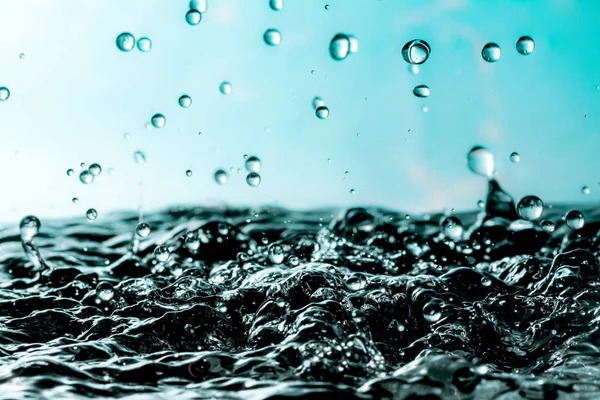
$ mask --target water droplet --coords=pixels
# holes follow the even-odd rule
[[[202,13],[206,13],[208,6],[208,0],[191,0],[189,4],[189,9],[193,9],[197,10]]]
[[[448,238],[454,241],[462,239],[463,229],[462,225],[460,221],[457,217],[449,216],[451,217],[444,218],[441,222],[442,233]]]
[[[314,110],[315,110],[322,106],[325,106],[325,101],[321,98],[317,96],[315,96],[312,101],[312,105]]]
[[[168,260],[170,256],[170,252],[167,246],[161,245],[160,245],[155,248],[153,253],[156,258],[160,263],[164,263]]]
[[[349,193],[352,195],[356,194],[355,193],[355,189],[350,189]]]
[[[137,42],[137,47],[139,51],[144,52],[148,52],[150,51],[152,46],[152,42],[150,39],[146,37],[141,37]]]
[[[86,215],[87,219],[90,220],[94,220],[97,218],[98,214],[97,210],[93,208],[91,208],[87,210]]]
[[[565,218],[567,226],[573,230],[577,230],[582,228],[584,225],[584,217],[582,213],[580,211],[576,210],[570,210],[565,216]]]
[[[535,196],[524,196],[519,202],[517,206],[517,211],[520,217],[525,220],[529,221],[533,221],[539,219],[542,214],[544,209],[544,205],[541,199]]]
[[[423,315],[426,321],[431,322],[429,323],[434,323],[440,320],[442,316],[442,309],[440,301],[435,298],[424,305],[423,310]]]
[[[226,95],[230,94],[232,90],[232,85],[228,82],[226,81],[221,83],[219,88],[220,92],[224,95]]]
[[[214,174],[214,178],[217,183],[221,185],[222,185],[226,184],[228,180],[228,176],[227,172],[221,169],[218,169]]]
[[[271,244],[273,245],[269,246],[268,253],[269,260],[274,264],[281,264],[285,258],[285,254],[283,248],[279,245],[275,244]]]
[[[79,176],[80,181],[85,184],[89,184],[93,182],[94,178],[94,174],[93,176],[88,170],[85,170],[81,172]]]
[[[283,7],[283,0],[270,0],[270,4],[269,2],[270,8],[274,11],[280,11]]]
[[[329,49],[330,55],[334,60],[339,61],[343,60],[347,57],[350,52],[350,40],[348,36],[341,33],[337,33],[333,38],[330,43]]]
[[[113,299],[114,295],[114,289],[112,285],[108,282],[101,282],[97,285],[96,290],[96,294],[100,300],[104,302],[108,302]]]
[[[555,224],[551,221],[547,220],[543,220],[541,223],[541,228],[545,231],[549,233],[550,233],[554,232],[555,228]]]
[[[114,168],[109,168],[108,170],[108,174],[112,176],[114,174],[115,170]]]
[[[41,223],[37,216],[29,215],[22,218],[19,225],[21,237],[21,239],[24,243],[28,243],[32,241],[34,237],[38,234],[41,227]]]
[[[582,186],[581,191],[582,194],[585,195],[589,195],[590,193],[590,188],[587,186]]]
[[[297,256],[293,255],[291,255],[288,259],[289,264],[292,266],[298,266],[299,264],[299,258]]]
[[[368,282],[366,276],[361,273],[355,273],[348,275],[345,279],[345,284],[347,289],[351,291],[358,291],[365,288]]]
[[[481,209],[483,209],[485,206],[485,202],[481,200],[480,199],[477,203],[477,207]]]
[[[413,90],[413,93],[416,97],[425,98],[429,97],[430,93],[430,90],[428,86],[424,85],[418,85],[420,86],[416,86]]]
[[[160,114],[156,114],[152,116],[151,121],[152,125],[156,128],[162,128],[164,127],[166,123],[166,119],[164,115]]]
[[[246,180],[246,181],[249,186],[256,187],[260,184],[261,180],[261,176],[257,173],[255,172],[251,172],[247,175]]]
[[[188,24],[193,26],[197,25],[201,22],[202,18],[202,13],[195,9],[190,9],[186,14],[185,18]]]
[[[482,286],[487,287],[491,286],[492,282],[488,277],[482,277],[481,282]]]
[[[10,96],[10,91],[8,88],[4,87],[0,87],[0,101],[6,101]]]
[[[350,47],[349,52],[353,54],[357,52],[359,47],[358,39],[355,37],[351,35],[348,35],[349,40],[350,44]]]
[[[192,170],[187,169],[185,173],[187,177],[191,177],[193,173],[192,174]]]
[[[408,42],[403,46],[402,51],[402,55],[405,61],[410,64],[423,64],[428,58],[431,52],[431,49],[428,43],[422,40],[416,39]]]
[[[24,53],[20,53],[19,57],[20,59],[24,59],[25,55]]]
[[[330,5],[328,4],[326,4],[324,8],[326,9],[324,10],[329,10],[330,9]]]
[[[136,227],[136,235],[142,238],[145,238],[149,236],[151,232],[151,228],[149,224],[145,222],[140,222]]]
[[[147,164],[147,160],[145,154],[141,151],[139,150],[134,152],[134,160],[137,164],[141,165],[145,165]]]
[[[83,161],[81,164],[80,162],[80,167],[83,168],[87,167],[86,166],[86,165]]]
[[[134,37],[131,33],[125,32],[119,35],[116,40],[116,44],[117,46],[121,51],[128,52],[132,50],[135,44],[135,39]]]
[[[102,171],[102,169],[100,165],[96,163],[95,163],[89,166],[88,170],[93,176],[99,176]]]
[[[520,160],[520,155],[516,152],[512,152],[509,158],[512,163],[518,163]]]
[[[186,95],[182,95],[178,100],[179,105],[183,108],[187,108],[191,106],[192,102],[192,100],[190,96]]]
[[[66,172],[67,176],[73,176],[75,172],[73,169],[69,168]]]
[[[130,140],[131,138],[131,137],[130,133],[127,133],[127,132],[123,134],[123,138],[126,140]]]
[[[261,167],[261,161],[258,157],[254,156],[250,156],[245,162],[245,167],[247,171],[252,172],[259,172],[259,171]]]
[[[274,29],[269,29],[264,32],[263,38],[266,44],[271,46],[275,46],[281,43],[282,37],[281,33],[278,30]]]
[[[76,197],[74,197],[73,196],[72,201],[74,204],[78,204],[79,203],[79,199]]]
[[[467,158],[468,168],[473,172],[481,176],[492,179],[495,166],[494,155],[488,149],[481,146],[475,146],[468,152]]]
[[[501,50],[499,46],[495,43],[488,43],[483,47],[482,52],[482,58],[486,61],[491,63],[495,62],[499,60],[501,56]]]
[[[535,45],[534,41],[531,37],[527,36],[522,36],[524,37],[519,38],[517,42],[516,43],[516,48],[518,52],[522,55],[526,55],[530,54],[534,51]]]
[[[329,110],[328,107],[324,106],[319,106],[316,110],[315,112],[316,116],[320,119],[324,119],[328,118],[329,114]]]

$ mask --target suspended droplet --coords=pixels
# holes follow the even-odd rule
[[[192,174],[192,170],[187,169],[185,173],[187,177],[191,177],[193,173]]]
[[[164,263],[165,262],[169,259],[170,253],[168,247],[163,245],[158,245],[155,249],[153,253],[156,258],[160,263]]]
[[[410,64],[423,64],[428,58],[431,52],[431,49],[428,43],[423,40],[416,39],[408,42],[403,46],[402,51],[402,55],[405,61]]]
[[[582,194],[585,195],[589,195],[590,193],[590,188],[587,186],[582,186],[581,191]]]
[[[192,100],[190,96],[188,95],[182,95],[178,100],[179,105],[183,108],[187,108],[191,106],[192,102]]]
[[[544,205],[541,199],[535,196],[524,196],[519,202],[517,206],[517,211],[520,217],[525,220],[529,221],[533,221],[539,219],[542,214],[544,209]]]
[[[260,184],[261,180],[261,176],[257,173],[255,172],[251,172],[247,175],[246,180],[247,184],[252,187],[256,187]]]
[[[151,228],[149,224],[145,222],[140,222],[136,227],[136,235],[142,238],[145,238],[149,236],[151,232]]]
[[[462,239],[463,229],[462,225],[458,217],[451,216],[443,219],[441,222],[442,233],[448,238],[454,241]]]
[[[73,169],[69,168],[66,172],[67,175],[69,176],[73,176],[75,172]]]
[[[139,150],[134,152],[134,160],[137,164],[141,165],[145,165],[147,164],[147,160],[145,154],[141,151]]]
[[[350,189],[349,193],[352,195],[356,194],[355,193],[355,189]]]
[[[429,97],[430,93],[430,90],[428,86],[424,85],[418,85],[420,86],[416,86],[413,90],[413,94],[417,97],[424,98]]]
[[[258,157],[254,156],[250,156],[252,157],[247,158],[245,162],[245,167],[247,171],[252,172],[259,172],[259,171],[261,167],[261,161]]]
[[[329,10],[330,8],[329,4],[327,4],[324,6],[325,10]]]
[[[206,0],[191,0],[189,4],[189,8],[192,9],[198,10],[199,12],[204,13],[207,11],[208,1]]]
[[[81,164],[80,162],[80,167],[83,168],[87,167],[86,166],[86,165],[83,161]]]
[[[434,323],[440,320],[442,316],[442,307],[440,301],[435,298],[424,305],[423,310],[423,315],[426,321],[430,323]]]
[[[280,11],[283,7],[283,0],[270,0],[269,4],[271,9],[274,11]]]
[[[270,260],[273,264],[281,264],[285,258],[285,254],[283,249],[280,245],[274,244],[270,245],[268,251],[268,256]]]
[[[324,119],[328,118],[329,114],[329,110],[328,107],[324,106],[319,106],[316,110],[315,112],[316,116],[320,119]]]
[[[468,168],[473,172],[479,175],[490,179],[492,178],[495,167],[494,155],[488,149],[481,146],[475,146],[468,152],[467,158]]]
[[[117,47],[122,51],[127,52],[131,51],[135,45],[135,39],[134,37],[131,33],[125,32],[119,35],[116,40]]]
[[[108,282],[103,281],[98,284],[96,288],[96,294],[100,300],[104,302],[108,302],[113,299],[114,295],[114,289],[112,285]]]
[[[501,50],[499,46],[495,43],[488,43],[483,47],[482,52],[482,58],[486,61],[491,63],[495,62],[499,60],[501,56]]]
[[[282,37],[281,33],[276,29],[270,29],[266,30],[263,36],[265,43],[271,46],[275,46],[281,43]]]
[[[20,53],[19,57],[20,59],[24,59],[25,55],[24,53]]]
[[[514,163],[518,163],[520,160],[520,155],[516,152],[512,152],[509,157],[511,162]]]
[[[162,128],[164,127],[166,123],[166,119],[164,115],[158,113],[152,116],[151,121],[152,125],[156,128]]]
[[[127,133],[127,132],[123,134],[123,138],[126,140],[130,140],[131,138],[131,137],[130,133]]]
[[[565,216],[565,218],[567,226],[573,230],[577,230],[582,228],[584,225],[584,217],[582,213],[580,211],[576,210],[570,210]]]
[[[477,207],[481,209],[483,209],[485,206],[485,202],[481,200],[480,199],[477,203]]]
[[[340,61],[346,58],[350,52],[350,40],[348,36],[341,33],[337,33],[333,38],[330,43],[329,49],[330,55],[335,61]]]
[[[554,232],[555,228],[555,224],[551,221],[547,220],[543,220],[541,223],[541,228],[545,231],[549,233],[550,233]]]
[[[0,87],[0,101],[6,101],[10,96],[10,91],[8,88],[4,87]]]
[[[298,266],[299,264],[299,258],[297,256],[293,255],[291,255],[288,259],[289,264],[292,266]]]
[[[202,18],[202,16],[201,12],[195,9],[190,9],[186,14],[185,18],[188,24],[193,26],[197,25],[201,22]]]
[[[314,110],[315,110],[322,106],[325,106],[325,101],[321,98],[317,96],[315,96],[312,101],[312,105]]]
[[[524,37],[519,38],[517,42],[516,43],[516,48],[518,52],[522,55],[526,55],[530,54],[534,51],[535,45],[534,41],[531,37],[527,36],[522,36]]]
[[[221,93],[224,95],[226,95],[230,94],[232,90],[232,86],[229,82],[225,81],[226,82],[222,82],[219,88]]]
[[[217,183],[221,185],[222,185],[226,184],[228,180],[228,176],[227,172],[221,169],[218,169],[214,174],[214,178]]]
[[[41,223],[37,216],[29,215],[22,218],[19,225],[20,231],[21,239],[24,243],[28,243],[32,241],[34,237],[38,234],[41,227]]]
[[[79,176],[80,181],[85,184],[89,184],[93,182],[94,178],[94,174],[93,176],[88,170],[85,170],[81,172]]]
[[[100,165],[96,163],[95,163],[89,166],[88,170],[93,176],[99,176],[102,171],[102,169]]]
[[[79,203],[79,199],[76,197],[74,197],[73,196],[72,201],[74,204],[78,204]]]
[[[345,284],[347,289],[351,291],[358,291],[364,289],[368,283],[365,275],[361,273],[353,273],[345,278]]]
[[[146,37],[141,37],[137,42],[137,47],[139,51],[144,52],[148,52],[150,51],[152,46],[152,42],[150,39]]]
[[[97,218],[98,214],[97,210],[93,208],[91,208],[87,210],[86,215],[87,219],[90,220],[94,220]]]

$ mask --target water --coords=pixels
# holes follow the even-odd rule
[[[160,114],[154,114],[151,119],[151,123],[153,127],[158,129],[163,128],[166,124],[166,119],[164,115]],[[190,100],[190,105],[191,103],[191,98]]]
[[[95,220],[98,216],[98,213],[96,209],[92,208],[91,208],[86,211],[86,218],[91,221]]]
[[[191,9],[197,10],[202,13],[206,12],[208,8],[208,0],[190,0],[189,7]]]
[[[276,29],[269,29],[264,32],[263,38],[266,44],[271,46],[275,46],[281,43],[282,37],[281,33]]]
[[[524,196],[519,202],[517,206],[517,211],[520,217],[525,220],[529,221],[533,221],[539,219],[544,211],[544,205],[541,199],[535,196]]]
[[[317,107],[315,111],[316,116],[320,119],[327,119],[329,115],[329,108],[326,106],[322,105],[322,106]]]
[[[583,213],[578,210],[570,210],[570,211],[566,213],[565,218],[566,223],[568,227],[574,230],[578,230],[584,227],[584,222],[585,222]]]
[[[520,157],[519,153],[515,152],[512,152],[509,157],[510,161],[513,163],[518,163],[520,161]]]
[[[518,52],[522,55],[526,55],[530,54],[534,51],[535,45],[534,41],[531,37],[527,36],[522,36],[524,37],[519,38],[517,42],[516,43],[516,48]]]
[[[274,11],[278,11],[282,10],[283,6],[283,0],[270,0],[269,2],[270,8]]]
[[[252,187],[256,187],[260,184],[261,180],[261,177],[258,173],[254,172],[250,172],[246,177],[246,181],[248,185]]]
[[[133,156],[134,160],[135,163],[139,165],[146,165],[147,163],[146,155],[141,151],[139,150],[137,151],[135,151]]]
[[[214,179],[218,184],[223,185],[227,183],[229,178],[227,172],[224,170],[220,169],[214,172]]]
[[[80,173],[79,178],[80,182],[87,185],[92,183],[94,179],[94,175],[88,170],[84,170]]]
[[[186,13],[185,18],[188,24],[193,26],[197,25],[201,22],[202,18],[202,13],[195,9],[191,9]]]
[[[118,49],[124,52],[128,52],[132,50],[134,48],[135,44],[135,38],[131,33],[125,32],[117,36],[116,40],[116,44],[118,48]]]
[[[7,101],[10,96],[10,91],[8,88],[4,87],[0,87],[0,101]]]
[[[97,176],[101,174],[102,170],[101,166],[99,164],[95,163],[93,164],[91,164],[88,169],[89,173],[93,175],[93,176]]]
[[[500,59],[501,55],[501,50],[499,46],[495,43],[488,43],[483,47],[482,52],[482,58],[486,61],[492,63],[496,62]]]
[[[179,105],[183,108],[188,108],[191,106],[192,102],[192,100],[190,96],[186,95],[183,95],[179,97],[178,101]]]
[[[249,156],[245,161],[245,167],[247,171],[252,172],[259,172],[261,167],[261,161],[258,157],[254,156]]]
[[[473,172],[479,175],[490,179],[493,177],[495,166],[495,158],[492,152],[491,153],[488,149],[481,146],[474,146],[467,155],[467,164],[469,169]]]
[[[231,93],[232,89],[232,85],[228,82],[222,82],[219,88],[220,92],[224,95],[227,95]]]
[[[420,86],[416,86],[413,90],[413,94],[417,97],[424,98],[429,97],[430,93],[430,90],[428,86],[424,85],[418,85]]]
[[[410,64],[422,64],[428,59],[431,52],[431,49],[428,43],[423,40],[415,39],[405,44],[402,49],[402,55],[405,61]]]
[[[145,37],[141,37],[137,42],[137,47],[139,51],[144,52],[148,52],[151,50],[152,46],[152,42],[149,38]]]

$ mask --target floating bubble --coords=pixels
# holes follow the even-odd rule
[[[92,183],[94,179],[94,175],[93,175],[87,170],[85,170],[81,172],[79,176],[80,181],[85,184],[90,184]]]
[[[116,40],[116,44],[118,48],[122,51],[127,52],[131,51],[135,45],[135,40],[134,36],[130,33],[126,32],[119,34]]]
[[[151,121],[152,125],[156,128],[162,128],[164,127],[166,123],[166,119],[165,116],[159,113],[156,114],[151,117]]]
[[[442,306],[440,300],[434,299],[424,305],[423,310],[423,315],[426,321],[430,323],[434,323],[438,321],[442,318]]]
[[[202,20],[202,16],[201,12],[195,9],[190,9],[186,14],[185,18],[188,24],[192,26],[198,25],[201,21]]]
[[[96,288],[96,294],[99,299],[104,302],[108,302],[113,299],[115,292],[113,286],[108,282],[103,281],[98,284]]]
[[[252,187],[256,187],[260,184],[261,180],[261,176],[257,173],[255,172],[251,172],[247,175],[246,180],[247,184]]]
[[[488,43],[483,47],[482,52],[482,58],[486,61],[491,63],[495,62],[499,60],[501,56],[501,50],[499,46],[495,43]]]
[[[136,235],[141,238],[145,238],[149,236],[151,232],[151,228],[149,224],[145,222],[140,222],[136,227]]]
[[[368,281],[365,275],[361,273],[353,273],[345,278],[345,284],[347,289],[351,291],[358,291],[364,289],[367,285]]]
[[[587,186],[582,186],[581,191],[582,194],[585,195],[589,195],[590,193],[590,188]]]
[[[22,218],[19,225],[20,231],[21,239],[24,243],[28,243],[32,241],[34,237],[38,234],[41,227],[41,223],[37,216],[29,215]]]
[[[146,37],[141,37],[137,42],[137,47],[139,51],[144,52],[148,52],[150,51],[152,46],[152,42],[150,39]]]
[[[402,51],[402,55],[405,61],[410,64],[423,64],[428,58],[431,52],[431,49],[428,43],[423,40],[416,39],[408,42],[403,46]]]
[[[261,161],[258,157],[254,156],[250,156],[252,157],[247,158],[245,162],[245,167],[247,171],[252,172],[259,172],[259,171],[261,167]]]
[[[102,169],[100,165],[96,163],[93,164],[89,166],[88,170],[94,177],[100,175],[100,174],[102,171]]]
[[[467,158],[468,168],[473,172],[481,176],[491,179],[493,175],[495,167],[494,155],[487,149],[481,146],[475,146],[468,152]]]
[[[285,254],[283,249],[280,245],[274,244],[270,246],[269,245],[268,254],[269,260],[274,264],[281,264],[285,258]]]
[[[329,114],[329,110],[328,107],[324,106],[319,106],[316,110],[315,112],[316,116],[320,119],[324,119],[328,118]]]
[[[541,199],[535,196],[524,196],[519,202],[517,206],[517,211],[520,217],[525,220],[529,221],[533,221],[539,219],[542,214],[544,209],[544,205]]]
[[[518,163],[520,160],[520,155],[516,152],[512,152],[509,158],[512,163]]]
[[[220,92],[224,95],[226,95],[230,94],[232,90],[232,86],[229,82],[225,81],[226,82],[222,82],[219,88]]]
[[[67,176],[73,176],[75,172],[73,169],[69,168],[66,172]]]
[[[565,216],[565,218],[567,226],[573,230],[577,230],[582,228],[584,225],[584,217],[582,213],[580,211],[576,210],[570,210]]]
[[[542,229],[546,232],[550,233],[554,232],[555,228],[555,224],[551,221],[547,220],[543,220],[540,225]]]
[[[526,55],[530,54],[534,51],[535,45],[534,41],[531,37],[527,36],[522,36],[524,37],[519,38],[517,42],[516,43],[516,48],[518,52],[522,55]]]
[[[413,93],[416,97],[425,98],[429,97],[430,93],[430,90],[428,86],[424,85],[418,85],[420,86],[416,86],[413,90]]]
[[[442,233],[448,238],[454,241],[462,238],[463,231],[463,227],[460,221],[457,217],[451,216],[443,219],[440,224],[442,229]]]
[[[6,101],[10,96],[10,91],[8,88],[4,87],[0,87],[0,101]]]
[[[185,173],[187,177],[191,177],[193,173],[192,170],[187,169]]]
[[[269,4],[271,9],[274,11],[280,11],[283,7],[283,0],[270,0]]]
[[[269,29],[264,33],[263,38],[265,43],[270,46],[275,46],[281,43],[282,37],[281,33],[276,29]]]
[[[228,176],[227,172],[221,169],[218,169],[214,174],[214,178],[217,183],[221,185],[223,185],[227,183],[228,181]]]
[[[147,160],[145,154],[141,151],[139,150],[134,152],[134,160],[137,164],[141,165],[145,165],[147,164]]]
[[[208,5],[208,1],[206,0],[191,0],[189,4],[189,8],[192,9],[197,10],[202,13],[206,13]]]
[[[183,108],[187,108],[191,106],[192,102],[192,100],[190,96],[188,95],[182,95],[178,100],[179,105]]]
[[[91,208],[87,210],[86,214],[86,218],[89,220],[94,220],[97,218],[98,214],[97,210],[93,208]]]
[[[348,36],[341,33],[337,33],[333,38],[330,43],[329,49],[330,55],[334,60],[339,61],[343,60],[347,57],[350,52],[350,40]]]
[[[170,256],[170,252],[167,246],[161,245],[160,245],[155,248],[153,253],[156,258],[160,263],[164,263],[168,260]]]

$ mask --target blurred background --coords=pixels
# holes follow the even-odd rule
[[[600,68],[600,26],[597,22],[600,1],[352,0],[283,0],[283,9],[272,11],[267,0],[210,0],[200,23],[194,26],[186,22],[189,0],[154,0],[52,1],[0,0],[0,85],[10,89],[10,97],[0,103],[0,179],[2,183],[1,220],[16,220],[29,213],[45,218],[74,215],[84,219],[87,208],[95,207],[100,217],[113,210],[136,210],[141,201],[146,211],[173,205],[248,205],[273,204],[299,209],[327,206],[376,205],[412,212],[475,208],[478,200],[485,198],[486,182],[466,169],[466,154],[473,145],[487,146],[496,156],[497,179],[516,199],[533,193],[547,202],[597,202],[600,197]],[[413,39],[425,39],[432,48],[429,59],[417,68],[410,68],[401,55],[402,45]],[[357,37],[359,50],[340,62],[330,58],[329,41],[339,32]],[[124,31],[153,41],[150,52],[118,50],[115,38]],[[262,161],[260,186],[252,187],[245,183],[244,154],[258,156]],[[90,185],[78,181],[82,164],[100,163],[104,171]],[[486,63],[480,54],[484,44],[495,41],[503,51],[498,63]],[[535,40],[535,51],[525,57],[516,51],[515,42],[526,34]],[[313,96],[323,97],[330,111],[328,119],[317,119],[312,104]],[[266,46],[262,34],[273,27],[283,34],[279,46]],[[413,88],[423,83],[431,88],[430,98],[415,98]],[[151,117],[158,112],[166,117],[165,127],[149,129]],[[213,172],[222,168],[229,172],[228,184],[217,185]],[[193,99],[190,108],[179,107],[178,98],[185,93]],[[223,95],[218,89],[223,80],[232,83],[231,94]],[[146,166],[134,162],[134,152],[140,150],[146,155]],[[513,151],[520,153],[520,162],[512,163],[508,158]],[[590,187],[589,195],[581,194],[584,184]],[[76,173],[67,177],[69,167]]]

